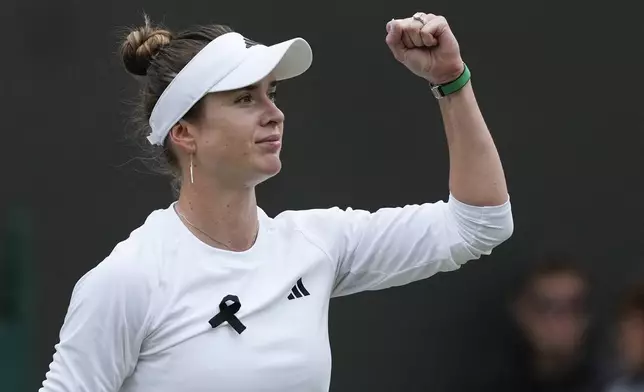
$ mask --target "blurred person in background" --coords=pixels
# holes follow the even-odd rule
[[[617,340],[618,356],[619,378],[606,390],[609,392],[644,392],[644,284],[640,284],[633,288],[629,291],[620,305],[619,310],[617,324]]]
[[[542,392],[600,392],[603,388],[603,374],[593,360],[590,352],[589,335],[591,319],[588,306],[589,281],[584,272],[565,254],[548,254],[527,277],[512,305],[512,316],[517,333],[516,340],[512,347],[513,354],[505,361],[505,367],[491,382],[485,391]]]

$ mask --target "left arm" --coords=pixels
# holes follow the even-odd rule
[[[495,145],[476,101],[469,79],[463,87],[438,100],[448,143],[450,162],[450,196],[448,201],[394,209],[382,209],[372,214],[354,211],[343,214],[347,223],[338,225],[346,228],[339,242],[337,275],[333,295],[344,295],[364,290],[379,289],[404,284],[431,276],[439,271],[451,271],[468,261],[491,253],[494,248],[509,238],[514,228],[508,192],[501,162]],[[413,17],[388,23],[386,41],[396,59],[417,75],[436,85],[442,85],[458,79],[465,69],[458,44],[445,18],[430,14],[418,13]]]
[[[450,160],[450,200],[395,208],[382,208],[375,212],[348,209],[344,211],[337,208],[284,214],[283,218],[293,220],[301,233],[326,254],[335,267],[332,297],[402,285],[429,277],[439,272],[455,270],[468,261],[490,254],[494,248],[509,238],[513,230],[511,209],[502,167],[497,151],[476,102],[472,88],[469,81],[463,88],[441,99],[439,103],[448,140]],[[388,23],[386,41],[395,57],[417,75],[426,79],[433,84],[443,84],[459,77],[464,68],[457,43],[444,18],[420,13],[413,17]]]

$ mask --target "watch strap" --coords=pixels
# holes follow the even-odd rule
[[[441,99],[460,90],[470,81],[471,77],[471,73],[469,69],[465,63],[464,65],[464,69],[460,76],[456,79],[450,82],[438,85],[431,84],[431,90],[433,94],[436,99]]]

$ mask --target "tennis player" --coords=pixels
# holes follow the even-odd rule
[[[513,225],[509,197],[500,158],[475,100],[468,69],[460,55],[458,43],[444,17],[419,12],[409,18],[393,20],[386,24],[386,43],[395,57],[427,85],[428,96],[439,104],[447,136],[450,159],[449,192],[445,201],[369,211],[339,208],[287,211],[271,218],[256,205],[255,186],[280,172],[284,115],[274,102],[277,82],[303,74],[312,63],[312,51],[306,40],[296,38],[270,46],[261,45],[219,24],[177,34],[146,24],[128,35],[121,49],[126,69],[142,79],[141,112],[148,126],[147,140],[164,155],[180,183],[178,199],[166,208],[151,212],[146,221],[75,285],[56,349],[41,392],[324,392],[330,388],[331,358],[327,321],[330,298],[405,284],[458,268],[468,261],[486,255],[511,236]]]

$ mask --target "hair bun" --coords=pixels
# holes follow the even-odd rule
[[[146,14],[145,19],[145,25],[130,31],[121,47],[121,53],[124,65],[127,71],[135,75],[145,76],[153,58],[163,46],[169,44],[174,35],[168,30],[152,27],[148,16]]]

